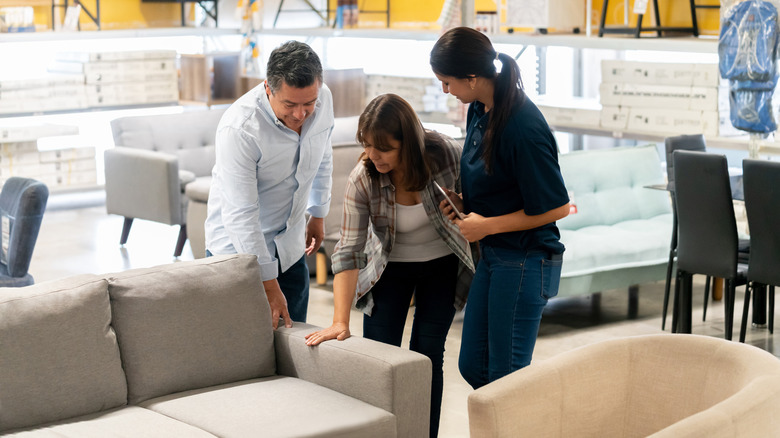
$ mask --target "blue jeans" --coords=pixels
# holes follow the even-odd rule
[[[527,252],[481,245],[481,257],[469,293],[464,319],[461,347],[459,358],[459,370],[466,381],[476,389],[530,364],[543,310],[548,300],[558,294],[562,264],[561,255],[552,256],[542,251]]]
[[[284,296],[287,301],[288,311],[292,320],[296,322],[306,322],[309,297],[310,274],[306,262],[306,257],[305,255],[286,271],[282,272],[279,265],[279,273],[277,280]],[[208,250],[206,250],[206,256],[210,258],[213,254]]]
[[[363,337],[396,346],[401,346],[404,327],[413,294],[415,301],[414,318],[411,331],[410,350],[418,352],[428,357],[432,363],[431,407],[430,418],[430,437],[436,437],[438,433],[443,387],[443,360],[446,338],[455,314],[454,300],[458,265],[458,259],[454,254],[425,262],[389,262],[380,279],[371,289],[374,305],[371,316],[364,315],[363,328]]]

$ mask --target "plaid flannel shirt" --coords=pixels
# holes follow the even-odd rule
[[[395,189],[387,174],[383,174],[376,180],[371,180],[361,160],[351,172],[346,188],[342,219],[341,236],[332,256],[332,268],[334,273],[352,269],[359,269],[356,291],[356,307],[370,316],[373,304],[370,290],[382,275],[395,241],[396,219]],[[475,268],[477,246],[467,242],[458,229],[441,211],[437,206],[443,198],[430,180],[421,193],[422,203],[429,219],[439,235],[459,259],[458,276],[456,290],[455,307],[459,310],[464,307]],[[462,148],[456,140],[448,139],[448,146],[443,168],[433,178],[442,186],[460,193],[459,165]]]

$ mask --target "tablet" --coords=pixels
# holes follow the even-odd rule
[[[456,215],[462,220],[465,218],[464,216],[455,205],[447,194],[441,186],[434,180],[433,182],[435,186],[452,208]]]

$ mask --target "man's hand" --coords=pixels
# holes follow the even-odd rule
[[[289,315],[287,303],[286,299],[282,292],[277,280],[274,279],[265,281],[263,283],[270,307],[271,311],[273,330],[277,329],[280,317],[284,319],[284,325],[288,328],[292,327],[292,321]]]
[[[333,323],[331,327],[309,334],[305,336],[307,346],[315,346],[327,340],[336,339],[340,341],[343,341],[351,336],[348,324],[340,323]]]
[[[305,252],[307,256],[317,252],[321,245],[324,238],[324,219],[311,216],[307,225],[305,237],[305,243],[307,246]]]

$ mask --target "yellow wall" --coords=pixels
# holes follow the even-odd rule
[[[173,3],[146,3],[139,0],[101,0],[101,21],[103,30],[164,27],[180,26],[180,5]],[[406,28],[412,26],[434,28],[445,0],[391,0],[391,27]],[[690,26],[690,15],[688,1],[659,0],[661,24],[665,26]],[[717,35],[719,28],[719,9],[698,9],[697,14],[701,33]],[[633,0],[611,0],[609,6],[606,24],[623,24],[624,2],[629,1],[629,7],[633,8]],[[51,25],[51,7],[36,7],[36,23]],[[384,10],[387,4],[386,0],[359,0],[361,9],[372,10]],[[383,25],[385,18],[384,14],[366,14],[361,15],[362,22],[378,25]],[[493,0],[475,0],[475,10],[495,10],[496,5]],[[593,1],[594,25],[599,22],[603,0],[583,0],[583,9],[586,1]],[[81,20],[83,30],[91,30],[96,29],[89,19],[82,13]],[[83,0],[84,6],[95,14],[95,0]],[[649,13],[645,18],[644,23],[649,26],[654,25],[653,13]],[[700,4],[717,4],[719,0],[696,0]],[[636,14],[630,13],[630,25],[636,24]],[[329,0],[331,7],[335,9],[336,0]],[[648,13],[652,8],[652,2],[648,2]],[[265,0],[267,4],[277,0]],[[222,13],[232,13],[223,9]]]

